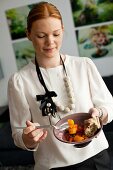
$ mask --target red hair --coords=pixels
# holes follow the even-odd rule
[[[61,24],[63,25],[62,17],[58,9],[57,8],[57,7],[50,3],[46,2],[40,2],[36,4],[31,10],[28,15],[27,20],[27,28],[28,32],[30,32],[32,27],[32,23],[36,21],[37,20],[44,19],[50,17],[56,18],[60,20],[61,20]]]

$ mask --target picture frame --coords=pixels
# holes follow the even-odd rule
[[[88,57],[95,60],[96,59],[107,57],[108,58],[113,56],[113,15],[111,15],[112,12],[110,11],[113,11],[113,2],[109,0],[109,2],[105,0],[83,0],[85,1],[77,0],[79,1],[74,0],[70,0],[72,12],[73,21],[74,25],[75,33],[77,41],[77,45],[78,51],[80,57]]]
[[[19,70],[23,67],[28,64],[31,59],[34,58],[34,50],[32,44],[27,38],[26,35],[26,31],[25,33],[27,22],[26,24],[27,18],[27,16],[30,10],[35,3],[34,4],[26,5],[19,7],[12,8],[5,11],[5,13],[9,30],[10,35],[13,49],[15,54],[15,58],[18,71]]]

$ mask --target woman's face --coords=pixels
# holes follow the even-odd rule
[[[58,19],[50,17],[49,17],[45,19],[36,20],[38,21],[33,22],[32,26],[31,31],[30,33],[27,33],[28,39],[32,41],[34,47],[37,55],[40,57],[46,57],[46,58],[58,56],[60,48],[61,48],[63,36],[63,29],[61,23],[62,22]]]

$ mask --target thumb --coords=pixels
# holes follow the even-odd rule
[[[35,129],[35,126],[31,121],[27,120],[26,123],[27,127],[23,130],[24,134],[27,134],[31,132],[31,131]],[[29,127],[29,128],[28,129],[28,127]]]
[[[27,127],[32,126],[34,126],[35,128],[35,126],[31,121],[27,120],[26,123]]]

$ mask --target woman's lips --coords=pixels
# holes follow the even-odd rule
[[[44,51],[48,52],[52,52],[56,49],[54,48],[47,48],[49,49],[44,49]]]

